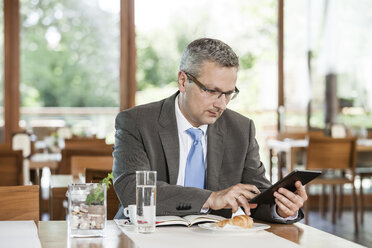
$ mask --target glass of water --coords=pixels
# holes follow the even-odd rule
[[[155,231],[156,211],[156,191],[157,171],[136,171],[136,196],[137,218],[137,229],[139,233],[151,233]]]

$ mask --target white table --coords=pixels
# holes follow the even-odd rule
[[[126,248],[139,247],[138,243],[120,230],[116,225],[114,221],[108,221],[107,237],[103,238],[67,238],[67,221],[41,221],[39,224],[39,237],[43,248],[58,247],[69,247],[73,248],[78,247],[121,247]],[[300,223],[291,225],[279,224],[270,224],[271,228],[268,231],[287,240],[306,248],[331,247],[346,248],[363,247],[355,243]],[[222,244],[226,247],[232,247],[224,242],[222,243],[222,239],[218,237],[222,234],[216,233],[210,233],[207,242],[195,247],[212,247]],[[166,241],[171,240],[171,236],[177,233],[172,231],[175,227],[162,227],[162,229],[156,230],[160,233],[167,233],[163,236],[164,240],[153,240],[153,245],[156,246]],[[176,232],[195,232],[196,234],[200,231],[196,225],[189,230],[185,227],[176,227],[183,229]],[[158,236],[151,234],[142,234],[142,238],[150,239]],[[246,242],[242,243],[242,247],[249,247],[249,237],[247,236]],[[172,247],[178,247],[179,243],[175,243]],[[188,237],[193,239],[192,235]],[[262,246],[258,248],[264,248]]]
[[[0,247],[22,247],[41,248],[41,244],[38,235],[38,230],[36,226],[34,221],[0,221]]]

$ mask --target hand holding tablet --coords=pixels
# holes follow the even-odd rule
[[[276,191],[280,188],[285,188],[293,192],[295,192],[296,191],[295,182],[300,181],[303,186],[321,174],[321,172],[319,171],[296,170],[295,170],[289,174],[285,177],[280,180],[269,188],[260,194],[250,200],[249,199],[249,203],[264,204],[275,204],[275,200],[274,193]]]

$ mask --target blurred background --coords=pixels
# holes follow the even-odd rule
[[[96,135],[113,143],[114,127],[114,118],[120,107],[120,98],[127,97],[120,94],[120,64],[124,59],[120,55],[120,0],[91,0],[81,1],[61,0],[55,1],[19,0],[20,13],[19,70],[9,70],[13,78],[19,77],[19,128],[32,132],[34,127],[43,126],[61,127],[68,126],[76,136]],[[241,65],[237,85],[242,93],[229,107],[253,119],[257,126],[260,143],[278,129],[278,0],[255,1],[251,0],[217,1],[180,1],[162,0],[156,1],[136,0],[134,10],[136,68],[135,73],[135,95],[131,97],[136,105],[162,99],[176,91],[177,69],[181,53],[189,42],[200,37],[211,37],[220,39],[231,45],[239,56]],[[325,129],[326,80],[337,81],[336,94],[338,105],[335,121],[344,124],[355,132],[372,127],[372,84],[370,84],[372,60],[371,56],[372,44],[370,35],[372,2],[367,0],[356,1],[344,0],[335,1],[327,0],[286,0],[284,5],[283,28],[284,33],[283,66],[284,79],[283,120],[285,129],[305,130],[309,128]],[[0,107],[0,140],[4,141],[4,107]],[[4,76],[0,76],[0,90],[4,91]],[[0,34],[0,46],[4,45],[4,29]],[[3,92],[0,99],[0,105],[4,106]],[[4,15],[0,12],[0,23],[4,21]],[[0,74],[5,73],[3,64],[0,68]]]
[[[0,73],[0,143],[8,144],[17,133],[27,133],[33,143],[32,152],[57,153],[65,148],[64,140],[74,137],[105,140],[105,144],[114,144],[114,118],[120,110],[165,98],[176,92],[178,66],[181,55],[187,44],[193,40],[202,37],[217,38],[229,44],[240,58],[240,65],[237,86],[241,93],[228,107],[254,120],[262,160],[267,168],[267,176],[275,181],[280,178],[280,154],[271,154],[273,147],[267,142],[282,133],[306,133],[314,131],[330,134],[333,125],[341,127],[345,136],[366,140],[371,138],[372,120],[372,0],[217,0],[156,0],[0,0],[0,44],[1,48]],[[370,173],[366,180],[357,176],[355,186],[365,190],[367,207],[372,205]],[[366,167],[372,167],[371,151],[363,156]],[[367,236],[356,240],[366,244]],[[345,193],[351,193],[352,187],[346,186]],[[314,188],[314,193],[320,192],[321,188]],[[372,143],[363,143],[370,148]]]

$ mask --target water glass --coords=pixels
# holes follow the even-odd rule
[[[137,222],[137,229],[139,233],[151,233],[155,231],[156,211],[156,191],[157,171],[136,171],[136,194]]]

